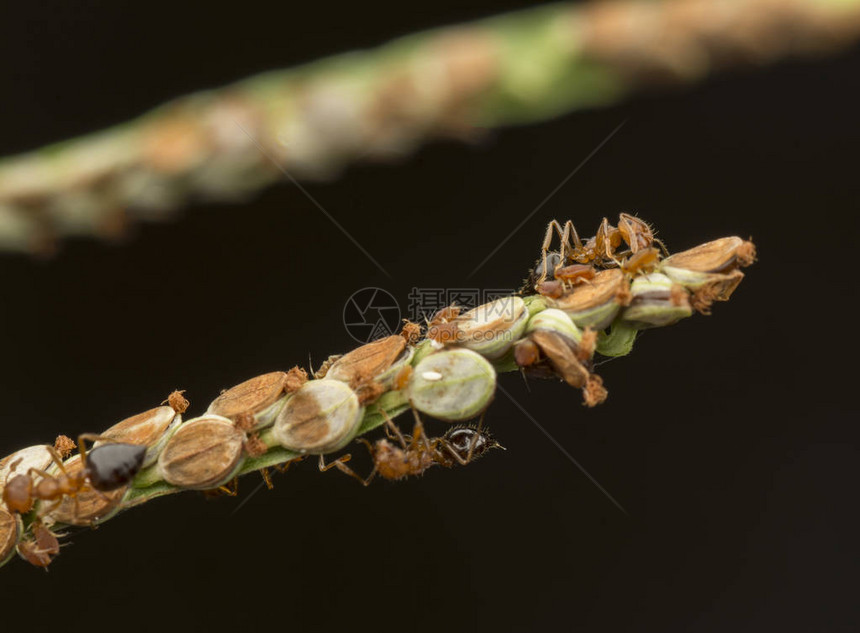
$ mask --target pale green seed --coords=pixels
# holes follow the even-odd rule
[[[677,285],[668,276],[658,273],[638,276],[633,282],[631,288],[632,299],[630,305],[624,309],[621,315],[622,320],[632,326],[641,329],[671,325],[692,315],[692,310],[687,292]]]
[[[494,395],[496,384],[496,374],[491,364],[482,356],[471,350],[458,348],[441,351],[426,357],[415,366],[407,391],[411,402],[417,410],[432,417],[449,421],[467,420],[476,416],[488,406]]]
[[[515,296],[509,296],[477,307],[457,317],[456,322],[457,326],[456,343],[491,360],[500,358],[512,347],[514,342],[519,339],[525,329],[529,317],[529,313],[522,298]]]

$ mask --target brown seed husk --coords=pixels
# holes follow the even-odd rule
[[[598,336],[598,332],[590,327],[586,327],[583,331],[581,340],[577,347],[577,359],[584,362],[590,360],[593,356],[596,349],[596,345]]]
[[[405,349],[408,341],[402,336],[396,334],[388,337],[366,344],[346,354],[333,363],[326,374],[326,378],[339,380],[346,383],[354,389],[367,382],[373,380],[391,367]]]
[[[77,495],[77,509],[74,497],[65,496],[57,508],[47,515],[57,522],[75,525],[90,525],[113,514],[117,510],[122,499],[129,486],[125,486],[117,490],[106,492],[99,492],[88,490]],[[82,466],[80,456],[75,456],[63,464],[67,473],[74,473],[80,471]],[[39,508],[49,507],[56,502],[48,501],[41,501]],[[50,471],[52,475],[57,476],[62,474],[55,468]]]
[[[17,517],[0,507],[0,566],[4,563],[13,552],[18,542],[20,535]]]
[[[226,418],[214,416],[205,416],[187,422],[179,427],[167,443],[158,460],[159,469],[163,477],[167,482],[180,487],[191,489],[207,489],[217,487],[231,478],[242,460],[245,434]]]
[[[615,298],[626,284],[625,274],[619,269],[615,268],[599,271],[589,283],[580,284],[575,286],[561,298],[557,300],[548,300],[547,305],[568,312],[579,312],[600,306]]]
[[[578,360],[575,352],[567,338],[560,334],[549,330],[535,330],[529,334],[529,338],[534,341],[549,360],[553,367],[561,378],[570,385],[576,388],[584,387],[589,376],[589,372]]]
[[[291,450],[315,454],[322,454],[336,450],[348,443],[357,429],[363,414],[363,410],[359,403],[357,394],[341,381],[333,380],[311,381],[291,397],[279,414],[274,424],[274,436],[281,445]]]
[[[478,306],[462,314],[453,323],[458,327],[452,343],[457,343],[480,354],[488,359],[497,359],[504,355],[521,336],[526,327],[529,317],[529,312],[522,298],[514,296],[498,299]]]
[[[114,425],[100,435],[116,441],[144,446],[152,446],[161,438],[175,418],[177,412],[170,406],[160,406],[128,418]]]
[[[232,418],[245,413],[255,414],[273,404],[284,394],[288,380],[288,373],[280,371],[276,371],[252,378],[233,387],[224,392],[210,404],[207,413]]]
[[[690,303],[693,308],[702,314],[707,315],[711,313],[711,305],[716,301],[727,301],[745,276],[741,271],[737,270],[727,274],[714,274],[712,279],[702,285],[694,290],[690,298]]]
[[[523,338],[514,345],[514,358],[518,366],[523,367],[528,367],[533,365],[539,361],[540,354],[536,344],[528,338]]]
[[[740,266],[746,266],[752,263],[755,257],[755,249],[753,244],[736,236],[732,236],[705,243],[688,250],[672,255],[663,261],[663,265],[698,272],[728,272]]]

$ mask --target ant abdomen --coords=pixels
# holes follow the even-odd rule
[[[477,427],[465,426],[451,428],[443,437],[444,441],[450,449],[454,451],[462,460],[473,460],[492,448],[496,448],[500,447],[499,443],[486,431]]]
[[[2,499],[10,512],[22,514],[26,514],[32,509],[34,501],[32,494],[32,480],[28,475],[18,474],[7,481],[3,490]]]
[[[122,443],[107,443],[96,447],[87,454],[86,463],[87,476],[91,487],[96,490],[103,492],[115,490],[129,483],[141,469],[148,448],[144,446]]]

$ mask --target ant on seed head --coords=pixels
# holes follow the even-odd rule
[[[570,219],[563,226],[556,220],[552,220],[547,227],[541,250],[541,256],[531,272],[524,291],[532,292],[536,289],[542,294],[550,296],[560,295],[566,285],[586,282],[595,275],[595,267],[604,268],[619,267],[630,275],[652,270],[659,261],[660,253],[651,246],[655,244],[660,246],[664,254],[669,255],[665,245],[657,238],[651,226],[644,220],[626,213],[620,213],[618,227],[611,225],[606,218],[602,219],[596,235],[583,243]],[[550,251],[554,235],[559,236],[560,244],[558,251]],[[627,245],[627,250],[618,251],[623,243]]]
[[[319,461],[319,469],[324,472],[334,467],[367,486],[377,474],[385,479],[394,481],[421,474],[432,466],[438,465],[450,468],[456,465],[467,465],[492,448],[503,448],[482,426],[483,419],[475,426],[457,426],[450,429],[441,437],[427,437],[417,410],[413,409],[415,424],[411,435],[404,435],[383,410],[387,439],[383,438],[372,444],[364,438],[359,438],[368,448],[374,465],[370,474],[364,479],[344,463],[352,457],[349,453],[326,465],[322,454]],[[397,439],[399,446],[389,441]]]
[[[18,474],[7,481],[1,498],[9,510],[23,515],[31,510],[36,500],[53,501],[52,505],[39,514],[43,516],[56,509],[66,496],[73,498],[75,505],[75,517],[78,513],[78,495],[92,490],[98,494],[118,489],[131,481],[141,468],[147,450],[145,446],[123,443],[113,443],[111,439],[91,434],[82,434],[77,438],[82,464],[80,471],[68,472],[64,464],[62,456],[55,447],[46,446],[61,474],[57,476],[36,468],[29,468],[26,474]],[[94,448],[87,453],[84,440],[112,442]],[[11,476],[18,462],[12,465]],[[33,475],[41,477],[38,483]]]
[[[660,260],[660,255],[658,250],[652,247],[649,247],[627,257],[622,261],[620,267],[623,272],[634,277],[637,273],[650,273],[655,269]]]

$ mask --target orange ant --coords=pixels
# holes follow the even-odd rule
[[[593,261],[597,264],[605,267],[607,260],[617,263],[614,256],[615,250],[621,245],[622,235],[619,229],[610,224],[604,216],[595,236],[588,239],[584,245],[580,241],[574,229],[572,234],[574,251],[567,257],[581,264],[585,264]]]
[[[647,248],[636,253],[624,259],[621,264],[622,271],[630,276],[634,276],[638,273],[648,273],[653,272],[659,262],[660,258],[659,252],[654,248]]]
[[[482,428],[482,421],[476,426],[457,426],[450,429],[441,437],[428,438],[417,412],[414,408],[415,422],[412,435],[404,435],[383,410],[387,439],[383,438],[372,444],[364,438],[359,438],[368,448],[374,465],[370,474],[364,479],[344,463],[350,460],[351,455],[345,455],[326,465],[322,454],[319,460],[319,469],[324,472],[334,467],[359,481],[367,487],[377,474],[385,479],[394,481],[421,474],[433,466],[438,465],[450,468],[456,465],[467,465],[492,448],[504,448]],[[389,441],[396,439],[399,446]]]
[[[18,474],[7,481],[1,498],[11,513],[27,514],[37,500],[55,502],[47,509],[39,514],[43,516],[57,508],[65,496],[74,498],[76,517],[78,512],[78,495],[92,490],[103,497],[102,493],[117,489],[130,482],[141,468],[147,450],[145,446],[122,443],[104,444],[87,452],[83,441],[111,440],[97,435],[83,434],[77,439],[82,463],[82,469],[71,473],[66,470],[61,453],[53,446],[46,447],[61,473],[58,477],[38,468],[29,468],[26,474]],[[34,474],[42,478],[36,483]],[[17,462],[12,468],[13,473]]]
[[[643,220],[639,218],[622,212],[619,216],[618,230],[622,238],[629,248],[630,254],[635,255],[643,250],[651,248],[654,243],[658,244],[661,248],[664,255],[668,256],[668,250],[662,241],[656,238],[655,233],[651,226]]]
[[[567,290],[569,286],[574,286],[584,283],[590,283],[596,274],[595,268],[591,265],[577,264],[573,264],[556,269],[554,273],[554,279],[544,281],[535,285],[535,289],[540,295],[555,299],[560,298]]]
[[[581,283],[586,283],[596,275],[596,271],[593,266],[581,264],[573,264],[559,268],[555,271],[554,275],[556,279],[569,284],[574,285]]]
[[[524,290],[530,292],[542,286],[552,270],[552,278],[564,282],[582,283],[593,276],[594,266],[603,268],[624,267],[625,262],[618,258],[628,254],[627,268],[633,273],[645,269],[659,261],[659,255],[651,244],[658,244],[667,256],[668,252],[663,243],[655,237],[654,231],[645,221],[626,213],[620,213],[618,227],[611,225],[606,218],[602,219],[596,235],[583,244],[572,222],[568,220],[563,226],[556,220],[552,220],[547,227],[541,250],[541,258],[531,273]],[[540,292],[550,297],[560,292],[558,287],[551,283]],[[550,251],[554,235],[559,236],[560,246],[558,251]],[[572,269],[571,262],[579,266],[591,265],[584,268],[574,268],[565,276],[565,269]],[[623,252],[617,252],[623,242],[629,247]],[[635,256],[654,249],[654,254]]]

